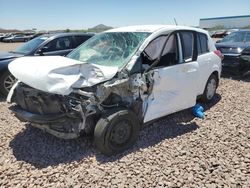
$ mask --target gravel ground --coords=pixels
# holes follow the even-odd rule
[[[132,148],[121,154],[111,157],[107,157],[95,150],[91,138],[81,138],[77,140],[65,141],[52,136],[18,121],[8,109],[8,105],[3,99],[0,103],[0,187],[107,187],[205,187],[249,187],[250,183],[250,89],[250,78],[242,81],[235,79],[222,78],[216,97],[211,105],[205,107],[207,116],[204,120],[193,117],[190,109],[173,114],[143,129],[137,142]]]

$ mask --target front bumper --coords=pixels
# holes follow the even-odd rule
[[[29,112],[24,110],[17,106],[12,106],[10,108],[17,118],[21,120],[22,121],[31,122],[41,124],[48,124],[62,122],[66,119],[67,115],[65,114],[60,114],[46,115],[42,115]]]
[[[22,109],[18,106],[12,106],[10,108],[18,119],[24,122],[30,122],[32,126],[33,126],[51,134],[57,137],[65,139],[74,139],[80,136],[79,128],[81,121],[80,123],[79,119],[70,114],[63,114],[43,115],[37,114],[26,111]]]
[[[230,55],[226,54],[222,54],[224,55],[224,59],[222,60],[222,64],[223,68],[234,68],[239,67],[240,63],[240,55],[238,54],[234,54]]]

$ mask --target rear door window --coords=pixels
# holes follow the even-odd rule
[[[182,45],[183,59],[186,61],[191,61],[193,56],[194,46],[194,34],[192,32],[186,31],[182,31],[181,33],[180,31],[180,36]]]
[[[80,45],[90,38],[92,37],[90,36],[74,36],[75,40],[74,48],[78,47]]]

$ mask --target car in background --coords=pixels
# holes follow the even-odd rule
[[[241,52],[239,63],[239,67],[240,73],[242,76],[250,75],[250,46],[246,48]]]
[[[230,29],[226,30],[222,30],[214,31],[210,31],[210,36],[213,38],[223,38],[228,35],[239,30],[240,29]]]
[[[32,36],[24,35],[14,35],[10,37],[8,37],[3,39],[3,42],[26,42],[30,40]]]
[[[10,89],[16,81],[14,77],[10,73],[8,70],[8,64],[16,58],[26,56],[45,56],[58,55],[65,56],[75,48],[93,36],[93,34],[70,33],[63,33],[59,34],[48,34],[37,37],[25,43],[13,51],[0,53],[0,93],[5,96],[7,95]]]
[[[13,102],[11,108],[14,113],[21,121],[30,122],[32,126],[39,128],[60,138],[69,139],[77,138],[81,135],[92,135],[98,149],[105,154],[110,155],[123,151],[132,145],[136,140],[142,125],[175,112],[192,107],[196,104],[197,97],[206,102],[211,102],[215,96],[219,81],[221,70],[221,56],[220,51],[216,50],[214,43],[206,31],[196,28],[171,25],[149,25],[145,26],[134,26],[113,29],[94,36],[65,57],[54,56],[50,57],[24,57],[14,60],[9,66],[9,70],[19,81],[12,88],[7,98],[8,102]]]
[[[216,46],[217,49],[221,51],[221,52],[224,56],[224,58],[222,62],[223,70],[228,71],[226,70],[232,71],[237,74],[243,74],[247,71],[248,67],[246,62],[241,60],[241,58],[244,54],[245,53],[249,52],[250,42],[250,30],[241,30],[232,33],[225,37],[224,39],[217,41]]]
[[[13,34],[5,34],[0,37],[0,42],[1,42],[6,38],[13,36]]]
[[[210,36],[213,38],[224,38],[226,36],[226,32],[228,31],[225,30],[217,30],[219,31],[214,31],[212,35]]]
[[[5,36],[5,34],[0,34],[0,43]]]

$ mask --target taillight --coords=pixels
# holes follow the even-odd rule
[[[222,54],[220,50],[215,50],[214,53],[219,57],[222,59],[224,59],[224,55]]]

